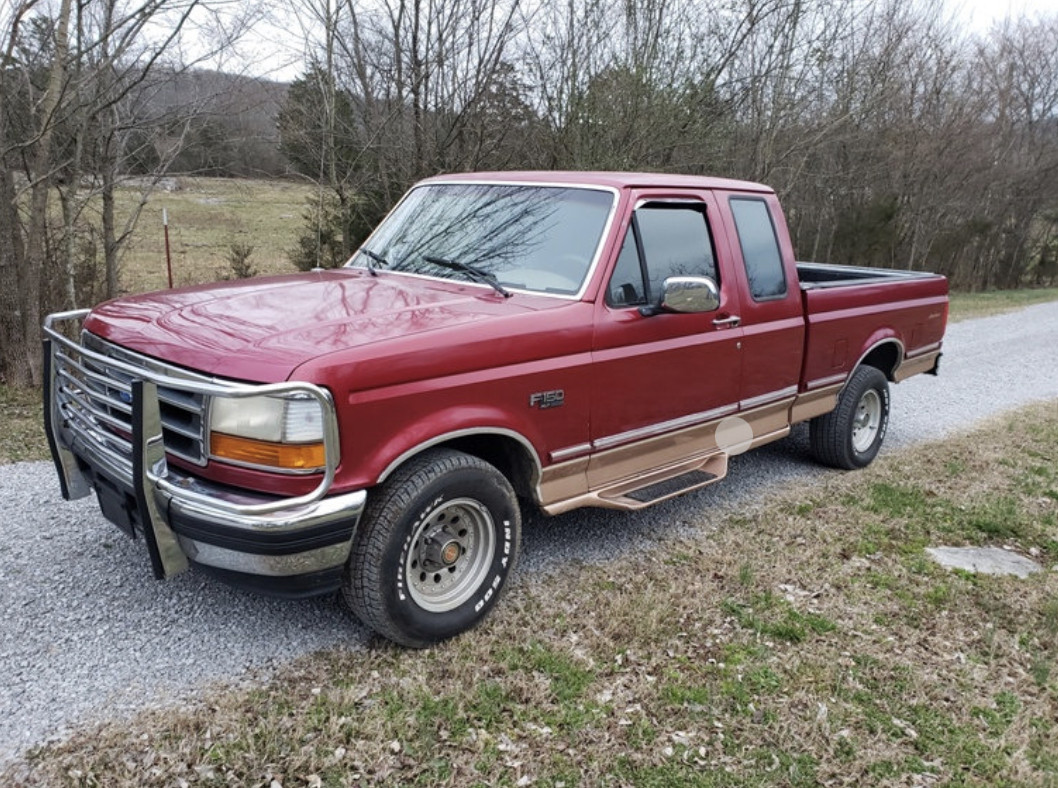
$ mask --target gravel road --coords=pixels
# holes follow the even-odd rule
[[[334,599],[287,603],[238,592],[192,571],[164,584],[153,581],[143,543],[130,541],[98,514],[94,497],[73,503],[62,502],[51,463],[25,463],[0,467],[0,494],[4,515],[0,566],[0,765],[31,746],[60,737],[69,726],[104,718],[122,718],[147,705],[181,702],[211,682],[234,683],[257,680],[282,661],[329,646],[366,649],[369,635]],[[949,328],[940,378],[918,376],[894,388],[891,424],[883,453],[968,428],[987,416],[1037,400],[1058,398],[1058,302],[958,324]],[[556,518],[533,517],[526,523],[520,580],[580,563],[612,559],[678,534],[705,529],[718,512],[751,503],[781,483],[831,473],[808,460],[806,431],[800,427],[790,438],[734,459],[726,482],[633,515],[588,509]]]

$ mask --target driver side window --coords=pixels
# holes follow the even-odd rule
[[[614,307],[638,306],[653,303],[660,297],[665,278],[676,276],[709,276],[719,283],[711,238],[703,205],[682,203],[649,203],[636,210],[626,236],[606,294],[607,304]]]

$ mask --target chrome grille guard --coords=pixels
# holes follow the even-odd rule
[[[340,457],[338,428],[333,400],[326,390],[311,383],[294,381],[259,385],[239,384],[202,376],[179,377],[102,354],[66,337],[58,329],[59,324],[83,320],[89,309],[50,314],[44,322],[44,418],[47,437],[60,480],[63,496],[67,501],[87,496],[93,491],[75,456],[75,446],[107,474],[133,493],[156,577],[165,578],[187,569],[187,560],[166,518],[170,503],[255,529],[283,528],[288,522],[291,510],[311,510],[331,489]],[[170,471],[166,459],[159,388],[195,396],[241,398],[265,395],[305,394],[319,402],[322,408],[325,461],[322,478],[315,489],[307,494],[249,503],[235,495],[210,494],[188,476]],[[126,379],[110,379],[96,371],[100,369],[119,371]],[[112,406],[123,418],[112,416]],[[130,435],[120,434],[131,426]],[[119,392],[116,400],[110,390]]]

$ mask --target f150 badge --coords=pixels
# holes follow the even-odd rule
[[[529,398],[529,406],[539,408],[540,410],[563,406],[564,402],[564,390],[559,389],[555,390],[532,393]]]

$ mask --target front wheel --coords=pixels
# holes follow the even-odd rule
[[[810,439],[811,451],[817,460],[833,467],[851,470],[864,467],[872,462],[880,449],[887,430],[889,415],[889,387],[885,375],[875,367],[861,366],[854,371],[840,395],[835,409],[810,421]]]
[[[520,513],[511,484],[495,467],[473,456],[446,449],[433,449],[410,461],[373,492],[358,529],[343,581],[343,596],[362,622],[390,640],[411,647],[424,647],[464,632],[479,623],[495,604],[516,561],[520,537]]]

